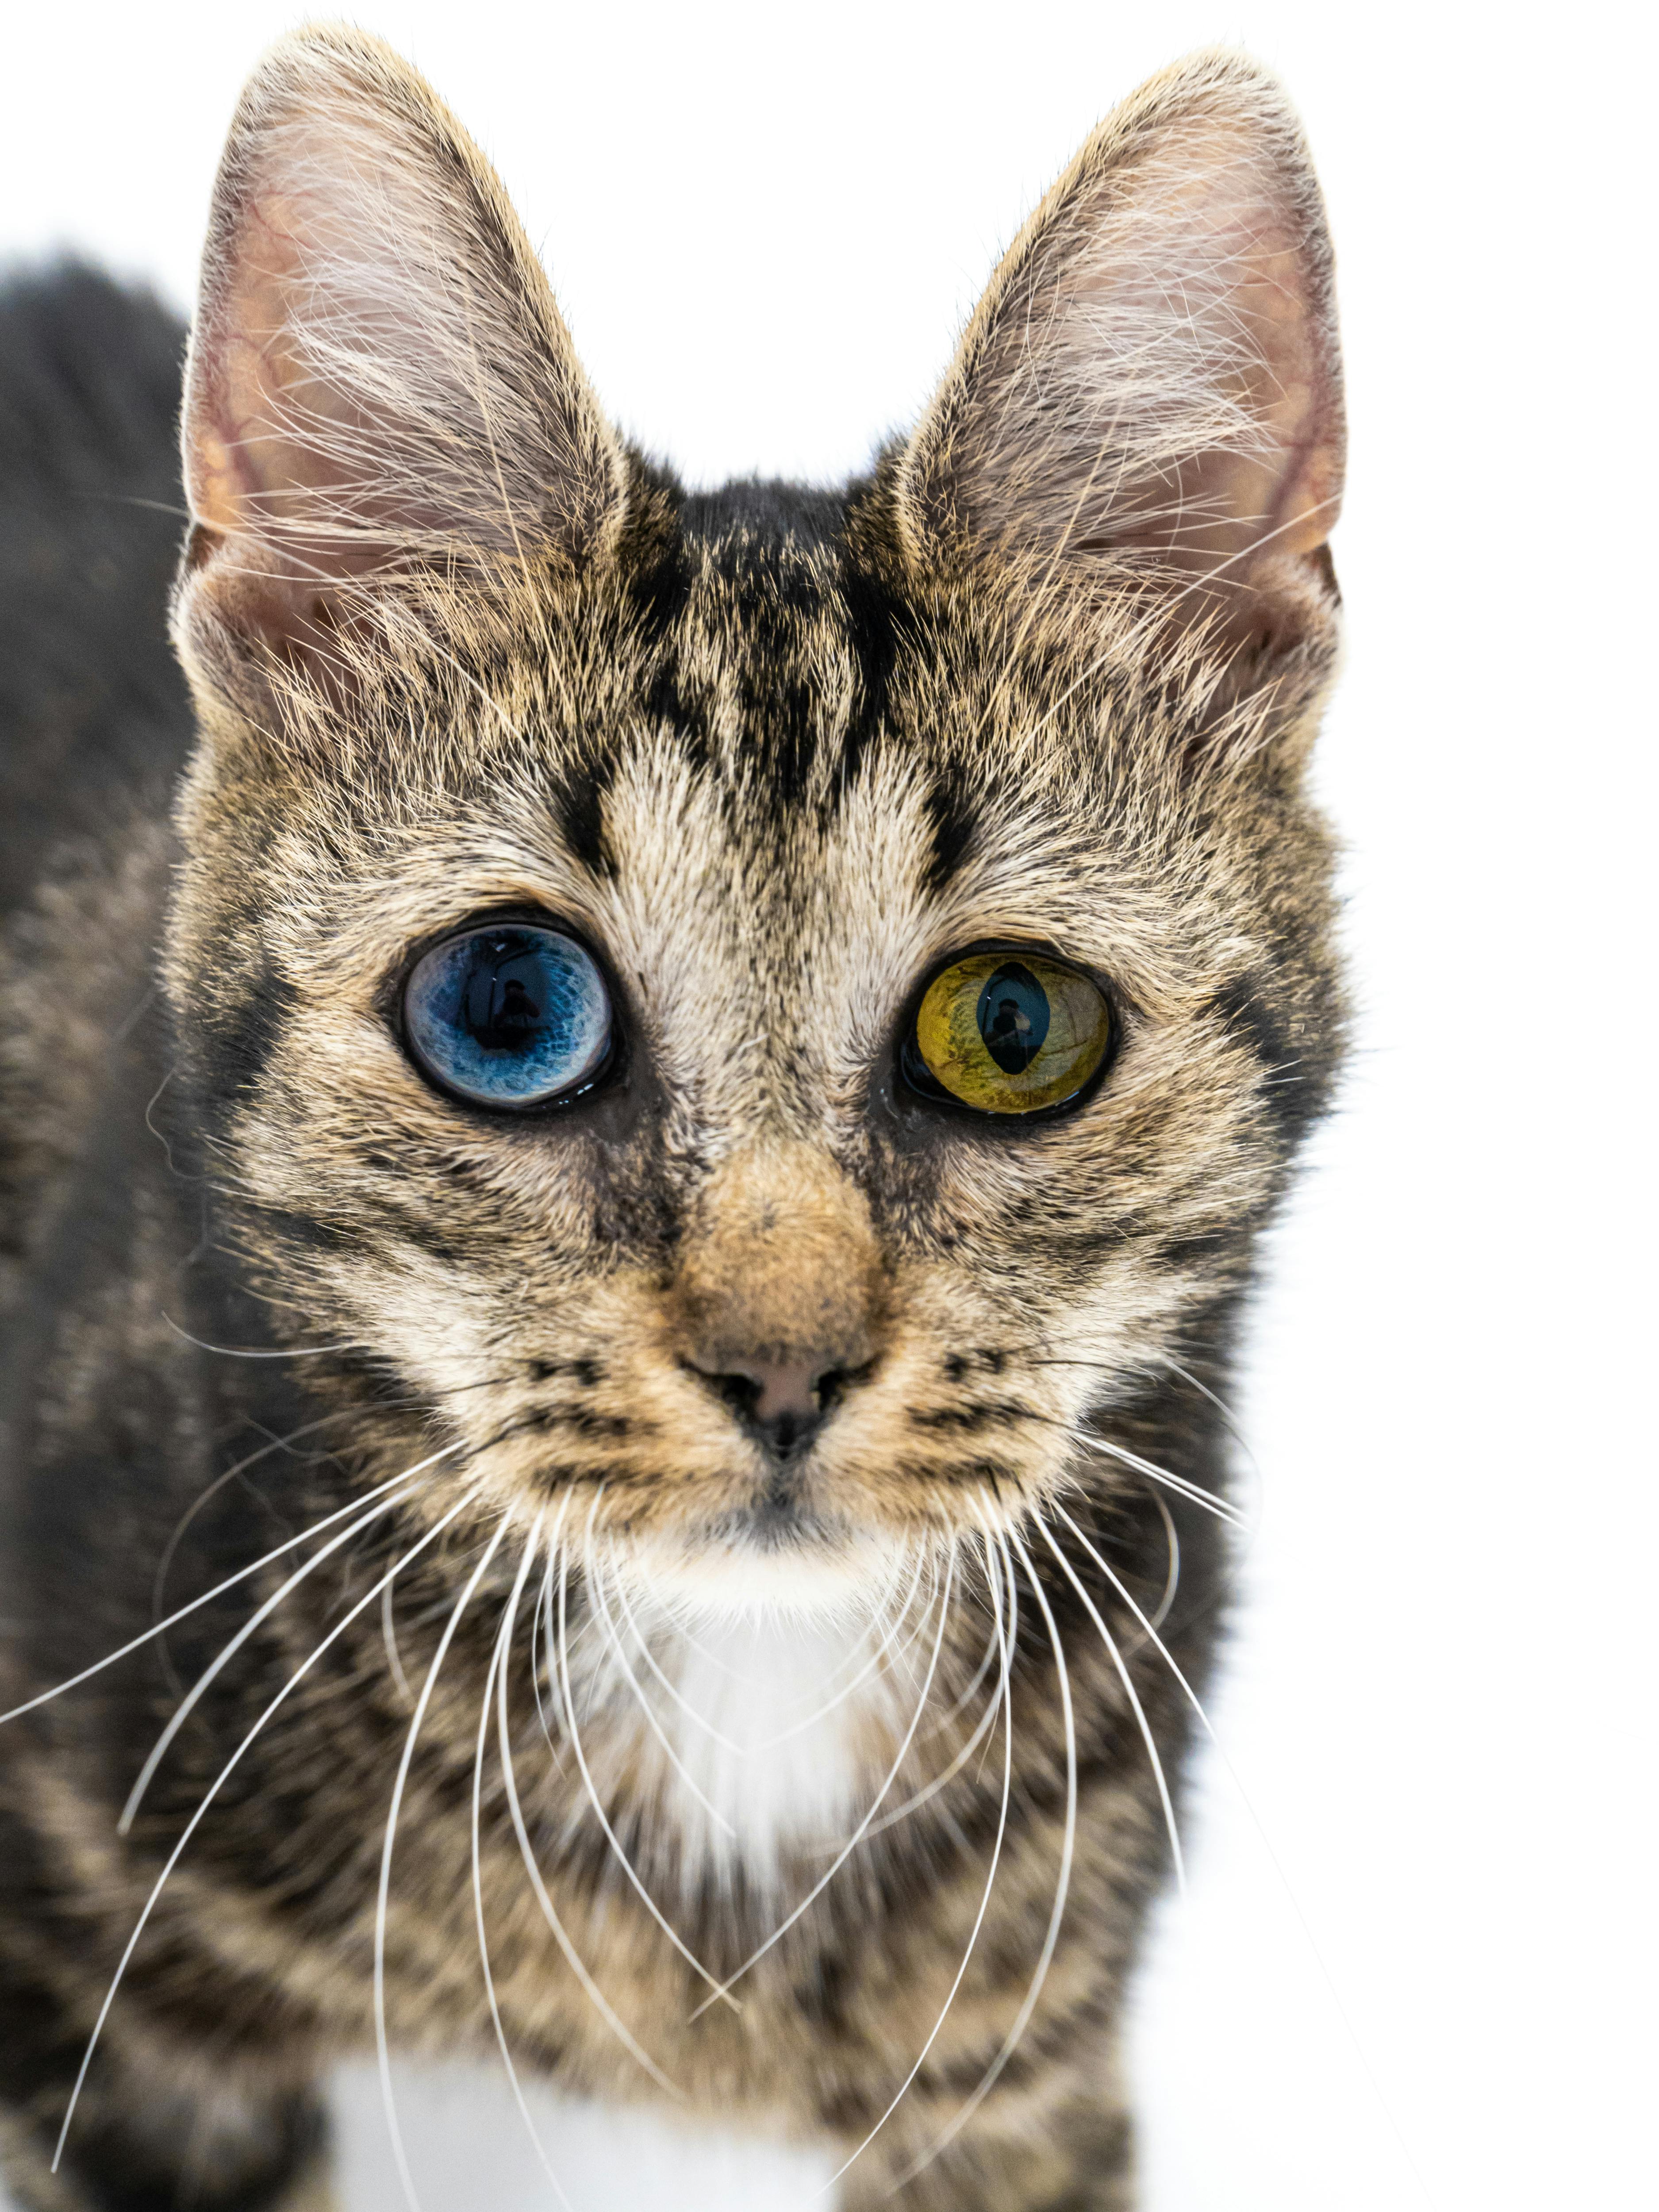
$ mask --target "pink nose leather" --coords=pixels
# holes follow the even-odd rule
[[[716,1370],[692,1361],[737,1419],[781,1462],[798,1455],[823,1427],[828,1410],[824,1401],[825,1387],[846,1371],[837,1364],[827,1364],[820,1358],[778,1361],[727,1357]]]
[[[730,1360],[715,1374],[696,1361],[701,1371],[711,1374],[711,1379],[738,1378],[753,1385],[757,1394],[749,1407],[750,1419],[764,1425],[792,1418],[803,1421],[815,1420],[820,1413],[819,1389],[828,1376],[836,1371],[836,1362],[810,1358],[793,1361],[775,1362],[736,1358]]]

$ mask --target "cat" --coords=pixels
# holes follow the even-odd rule
[[[242,95],[216,183],[182,398],[186,539],[171,617],[190,702],[161,653],[176,339],[161,308],[76,270],[14,287],[3,329],[8,605],[3,1068],[6,1296],[0,1838],[0,2159],[21,2204],[85,2212],[316,2206],[328,2190],[319,2080],[344,2054],[470,2054],[586,2100],[659,2102],[828,2149],[843,2208],[1122,2212],[1135,2186],[1121,2019],[1147,1906],[1178,1862],[1182,1765],[1226,1601],[1228,1375],[1256,1248],[1343,1049],[1329,835],[1304,786],[1339,640],[1330,550],[1344,449],[1331,248],[1304,138],[1277,82],[1237,53],[1204,52],[1156,78],[1099,126],[1006,252],[919,426],[841,491],[755,481],[691,493],[611,430],[517,222],[482,155],[417,76],[371,38],[323,27],[277,45]]]

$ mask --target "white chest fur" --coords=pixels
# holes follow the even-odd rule
[[[866,1808],[859,1802],[873,1702],[888,1703],[884,1686],[869,1666],[868,1638],[829,1629],[774,1621],[738,1624],[717,1635],[685,1641],[674,1654],[678,1690],[664,1717],[674,1759],[665,1759],[663,1811],[678,1826],[685,1859],[726,1868],[740,1862],[749,1879],[763,1887],[775,1887],[783,1858],[793,1851],[834,1853]]]
[[[600,1796],[637,1793],[645,1801],[630,1826],[645,1838],[647,1856],[676,1860],[685,1887],[740,1875],[750,1890],[777,1896],[789,1862],[828,1867],[872,1807],[919,1684],[909,1680],[915,1644],[887,1622],[764,1613],[688,1619],[637,1595],[626,1608],[614,1601],[594,1625],[582,1666],[586,1692],[573,1671],[569,1691],[584,1734],[598,1735],[587,1716],[603,1714],[605,1754],[589,1762]]]

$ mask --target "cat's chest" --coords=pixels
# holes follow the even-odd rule
[[[740,1880],[751,1893],[778,1893],[792,1865],[804,1874],[829,1867],[872,1806],[890,1759],[896,1698],[891,1643],[868,1630],[771,1620],[692,1627],[638,1613],[590,1656],[590,1700],[604,1711],[603,1754],[589,1765],[602,1805],[609,1795],[632,1814],[628,1824],[653,1860],[675,1866],[686,1889]],[[581,1693],[573,1674],[570,1692],[578,1727],[585,1727]]]

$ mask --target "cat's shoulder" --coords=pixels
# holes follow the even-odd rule
[[[76,263],[62,263],[0,282],[0,1291],[25,1260],[117,1077],[142,1111],[144,1072],[116,1067],[150,994],[153,958],[172,856],[170,799],[193,731],[186,691],[167,638],[167,605],[184,523],[177,432],[185,332],[180,320],[153,296]]]
[[[0,915],[27,902],[65,836],[100,837],[111,817],[163,803],[191,738],[188,700],[167,638],[167,605],[184,523],[177,434],[185,329],[154,295],[70,261],[15,275],[0,286]]]

